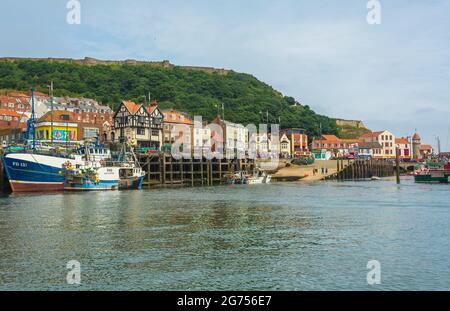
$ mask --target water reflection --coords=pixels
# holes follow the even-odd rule
[[[65,262],[75,259],[82,263],[82,290],[112,290],[122,289],[143,290],[279,289],[286,290],[311,289],[371,289],[366,282],[366,261],[376,258],[382,262],[384,276],[383,289],[449,289],[450,273],[448,267],[450,213],[448,203],[448,188],[412,184],[407,181],[399,186],[388,180],[382,182],[298,184],[290,183],[256,187],[223,187],[188,189],[161,189],[148,191],[112,192],[9,196],[0,198],[0,240],[2,244],[0,252],[0,289],[74,289],[65,284]],[[422,268],[418,272],[411,264]]]

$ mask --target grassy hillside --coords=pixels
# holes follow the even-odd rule
[[[338,126],[338,133],[340,138],[347,139],[356,139],[360,138],[363,134],[371,132],[372,131],[364,127],[355,127],[347,125],[342,125],[344,126]]]
[[[269,111],[269,122],[277,122],[280,116],[283,128],[293,127],[306,129],[310,135],[317,135],[320,122],[324,133],[338,134],[338,129],[334,120],[325,116],[318,115],[307,106],[292,107],[296,100],[291,97],[285,97],[268,85],[247,74],[238,73],[231,71],[227,75],[199,71],[178,67],[162,68],[143,64],[137,65],[122,64],[100,65],[88,66],[71,62],[51,62],[43,60],[17,60],[13,62],[0,62],[0,89],[28,90],[32,85],[40,92],[48,92],[47,86],[52,79],[55,87],[55,96],[69,96],[93,98],[115,108],[123,98],[140,102],[146,102],[146,95],[150,92],[153,99],[157,99],[161,107],[179,109],[193,115],[201,115],[211,121],[218,113],[218,106],[225,105],[225,115],[227,120],[244,124],[250,123],[261,124],[261,112]]]

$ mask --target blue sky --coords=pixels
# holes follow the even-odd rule
[[[373,130],[389,129],[399,136],[407,136],[417,128],[426,142],[435,144],[434,135],[440,135],[442,148],[449,151],[450,105],[450,0],[380,0],[382,7],[382,25],[367,25],[367,0],[317,0],[313,1],[287,0],[274,1],[258,0],[235,1],[201,0],[182,1],[116,0],[81,0],[81,25],[66,24],[67,0],[43,0],[37,1],[1,0],[0,12],[4,13],[0,19],[0,56],[41,57],[58,57],[115,59],[168,60],[175,64],[209,66],[250,73],[287,95],[295,97],[318,112],[329,116],[363,120]]]

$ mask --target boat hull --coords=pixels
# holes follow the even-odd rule
[[[119,188],[119,181],[100,181],[96,183],[93,180],[89,179],[85,179],[80,183],[66,183],[64,186],[64,190],[69,191],[99,191],[118,190]]]
[[[416,175],[414,176],[416,184],[417,183],[450,183],[450,173],[445,173],[447,174],[432,175],[434,174],[424,174]]]
[[[131,179],[122,179],[120,180],[119,189],[122,190],[141,190],[142,188],[143,183],[145,175],[140,177],[136,177]]]
[[[10,153],[12,154],[7,154],[2,157],[2,162],[13,192],[32,192],[55,191],[63,190],[64,186],[64,176],[62,176],[61,171],[62,164],[68,160],[66,158],[44,155],[40,155],[28,153]]]

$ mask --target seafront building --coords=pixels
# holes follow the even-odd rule
[[[291,142],[286,132],[282,132],[281,134],[280,132],[280,157],[283,158],[291,158],[292,153],[291,152]]]
[[[323,135],[318,139],[313,139],[310,146],[305,129],[281,129],[278,144],[273,144],[270,133],[260,133],[249,137],[249,130],[242,125],[223,120],[219,116],[212,121],[212,125],[220,125],[221,133],[212,130],[206,123],[196,125],[188,114],[172,109],[161,111],[156,101],[146,105],[123,100],[115,112],[110,107],[103,105],[92,99],[63,97],[51,97],[45,93],[35,92],[35,111],[38,121],[36,127],[36,138],[43,142],[64,143],[75,143],[89,139],[98,138],[100,142],[117,143],[125,140],[144,149],[161,150],[169,150],[173,143],[182,137],[175,129],[176,125],[185,125],[189,128],[184,139],[190,142],[192,151],[212,150],[214,152],[248,154],[250,143],[254,144],[257,152],[256,156],[276,154],[283,158],[310,157],[313,150],[315,158],[324,160],[337,157],[367,159],[395,159],[397,149],[401,160],[422,160],[430,157],[434,151],[431,145],[421,143],[421,137],[417,132],[411,137],[398,138],[388,130],[367,133],[356,139],[341,139],[334,135]],[[31,115],[31,107],[29,95],[22,92],[4,92],[0,97],[0,147],[24,142],[26,124]]]
[[[382,147],[382,154],[378,155],[374,155],[374,158],[380,158],[389,159],[397,157],[395,152],[396,148],[396,144],[395,142],[396,138],[395,135],[390,132],[386,130],[384,131],[372,132],[361,135],[361,140],[365,142],[370,143],[378,142]]]
[[[314,150],[326,150],[331,152],[331,157],[346,157],[344,158],[354,157],[357,152],[358,144],[364,141],[357,139],[341,139],[334,135],[322,135],[319,140],[314,139],[312,145]],[[323,158],[323,156],[320,157]]]
[[[164,115],[158,107],[156,102],[152,102],[148,107],[143,104],[135,103],[131,101],[122,101],[113,117],[114,121],[114,125],[113,132],[110,136],[112,142],[119,142],[126,141],[133,145],[137,145],[142,148],[152,148],[158,151],[161,147],[163,142],[163,123]]]
[[[163,110],[164,119],[163,124],[163,135],[164,149],[171,150],[171,146],[177,141],[189,142],[192,147],[193,141],[193,137],[192,133],[193,131],[194,123],[190,117],[186,113],[178,111],[173,109]],[[182,128],[182,127],[186,127],[186,130]]]
[[[289,141],[290,148],[289,157],[309,157],[311,154],[309,149],[308,138],[305,130],[301,129],[291,128],[293,129],[285,129],[280,131],[280,137],[281,139],[285,134],[287,138],[285,142]]]
[[[249,145],[249,132],[247,128],[240,124],[233,123],[228,121],[222,120],[220,116],[218,116],[214,119],[213,123],[219,125],[222,130],[221,136],[219,133],[212,131],[211,135],[212,137],[212,143],[217,145],[222,144],[224,155],[229,154],[234,154],[245,155],[248,149]],[[216,152],[220,152],[219,148],[214,148]]]
[[[112,122],[112,116],[93,112],[76,112],[57,110],[58,111],[48,112],[45,115],[38,119],[36,126],[36,138],[42,142],[67,143],[83,142],[85,140],[90,140],[104,137],[104,127]]]
[[[361,142],[359,143],[358,144],[358,152],[356,158],[359,159],[368,160],[378,158],[380,158],[382,154],[382,150],[383,148],[381,144],[377,142]]]
[[[397,138],[395,139],[395,143],[397,150],[400,159],[404,160],[409,159],[411,159],[412,155],[411,150],[411,141],[407,138],[401,137],[403,138]]]

